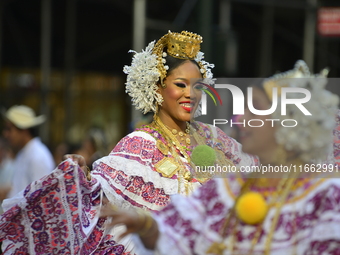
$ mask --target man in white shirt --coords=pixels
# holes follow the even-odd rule
[[[44,115],[36,116],[34,111],[29,107],[21,105],[15,105],[10,108],[3,114],[5,119],[5,124],[3,132],[4,137],[8,140],[9,145],[15,154],[13,166],[14,174],[13,172],[12,187],[7,198],[11,198],[24,189],[32,182],[39,179],[43,176],[52,172],[55,166],[53,158],[48,148],[42,143],[38,137],[38,131],[37,127],[45,121]]]
[[[1,204],[3,200],[7,198],[12,185],[11,186],[12,181],[13,171],[12,167],[13,165],[12,153],[11,153],[8,145],[5,140],[1,135],[0,137],[0,204]],[[0,207],[0,216],[3,212],[1,206]]]

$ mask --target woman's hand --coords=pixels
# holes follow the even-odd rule
[[[79,165],[81,168],[86,167],[86,162],[84,157],[80,155],[76,154],[67,154],[63,156],[63,160],[70,159]]]
[[[158,227],[156,221],[152,218],[151,214],[147,212],[140,209],[134,210],[121,210],[113,206],[109,202],[102,207],[100,217],[103,218],[107,217],[112,219],[108,226],[112,226],[122,224],[126,226],[126,231],[119,236],[120,239],[132,233],[137,233],[140,237],[146,248],[150,249],[154,249],[157,241],[159,232],[158,231]]]
[[[84,172],[87,179],[89,182],[91,179],[90,170],[87,165],[86,162],[85,158],[83,156],[76,154],[67,154],[63,156],[63,160],[70,159],[75,162],[75,163],[79,165],[79,166],[83,171]]]

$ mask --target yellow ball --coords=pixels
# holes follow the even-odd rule
[[[254,192],[248,192],[242,195],[241,195],[237,201],[235,208],[237,217],[245,223],[248,224],[256,224],[261,222],[265,217],[267,213],[268,209],[267,203],[266,202],[264,198],[260,193]]]

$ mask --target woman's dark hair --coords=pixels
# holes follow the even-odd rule
[[[167,71],[167,76],[175,69],[182,64],[187,61],[189,61],[197,65],[200,70],[200,67],[196,61],[195,60],[185,59],[180,59],[167,55],[165,58],[166,62],[165,65],[166,65],[170,68]]]
[[[180,59],[173,57],[169,55],[168,55],[164,58],[166,61],[164,65],[166,65],[170,68],[168,68],[166,76],[163,81],[167,78],[166,77],[170,75],[172,71],[184,63],[184,62],[189,61],[193,63],[200,69],[200,67],[198,63],[194,60],[188,59]],[[161,83],[161,79],[160,77],[157,83],[159,86]],[[164,52],[166,52],[166,48],[165,47]]]

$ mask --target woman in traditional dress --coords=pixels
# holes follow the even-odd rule
[[[273,76],[263,82],[261,88],[253,88],[253,106],[258,110],[271,109],[274,87],[280,92],[283,87],[307,89],[311,94],[311,99],[303,105],[312,115],[307,116],[294,105],[287,105],[287,116],[281,116],[279,109],[269,116],[255,116],[248,109],[243,117],[246,123],[251,119],[263,120],[265,124],[260,127],[242,126],[240,134],[244,151],[259,156],[262,168],[253,168],[253,172],[249,174],[251,178],[218,178],[210,180],[188,197],[176,195],[168,206],[151,216],[137,217],[135,212],[122,212],[113,209],[108,205],[103,208],[102,217],[112,219],[111,225],[126,223],[127,229],[123,235],[136,232],[135,241],[140,249],[140,254],[174,254],[178,255],[199,254],[231,254],[235,255],[258,254],[288,255],[293,254],[340,254],[340,179],[331,177],[340,177],[338,156],[339,150],[335,143],[339,141],[340,118],[336,114],[338,97],[324,89],[326,82],[324,70],[320,75],[311,75],[304,61],[298,61],[293,70]],[[267,119],[277,119],[279,124],[283,119],[293,119],[299,123],[294,127],[284,127],[264,120]],[[270,175],[257,171],[265,168],[281,169]],[[292,98],[301,98],[301,93],[291,93]],[[334,130],[336,120],[338,124]]]
[[[117,243],[116,235],[122,231],[118,226],[109,231],[105,225],[105,220],[99,218],[99,214],[104,198],[111,204],[121,208],[128,209],[132,207],[154,211],[160,210],[170,202],[170,196],[174,194],[188,195],[207,179],[194,175],[194,166],[190,159],[192,145],[207,144],[217,152],[219,164],[244,165],[256,165],[256,158],[243,153],[239,144],[219,129],[209,125],[197,122],[190,123],[190,115],[198,111],[202,91],[194,88],[195,81],[213,77],[210,69],[214,66],[203,60],[203,53],[199,50],[203,38],[199,35],[184,31],[180,33],[169,32],[157,41],[149,44],[145,50],[134,54],[131,66],[125,66],[124,71],[127,75],[126,90],[132,98],[133,105],[144,113],[154,111],[154,119],[151,124],[142,127],[129,134],[120,141],[109,155],[96,161],[93,166],[93,171],[86,174],[84,159],[74,156],[60,164],[53,173],[31,184],[15,198],[5,201],[3,206],[6,211],[0,220],[0,241],[3,241],[3,251],[7,254],[29,253],[34,254],[133,254],[133,244],[128,237]],[[195,130],[196,139],[190,139],[189,130]]]

